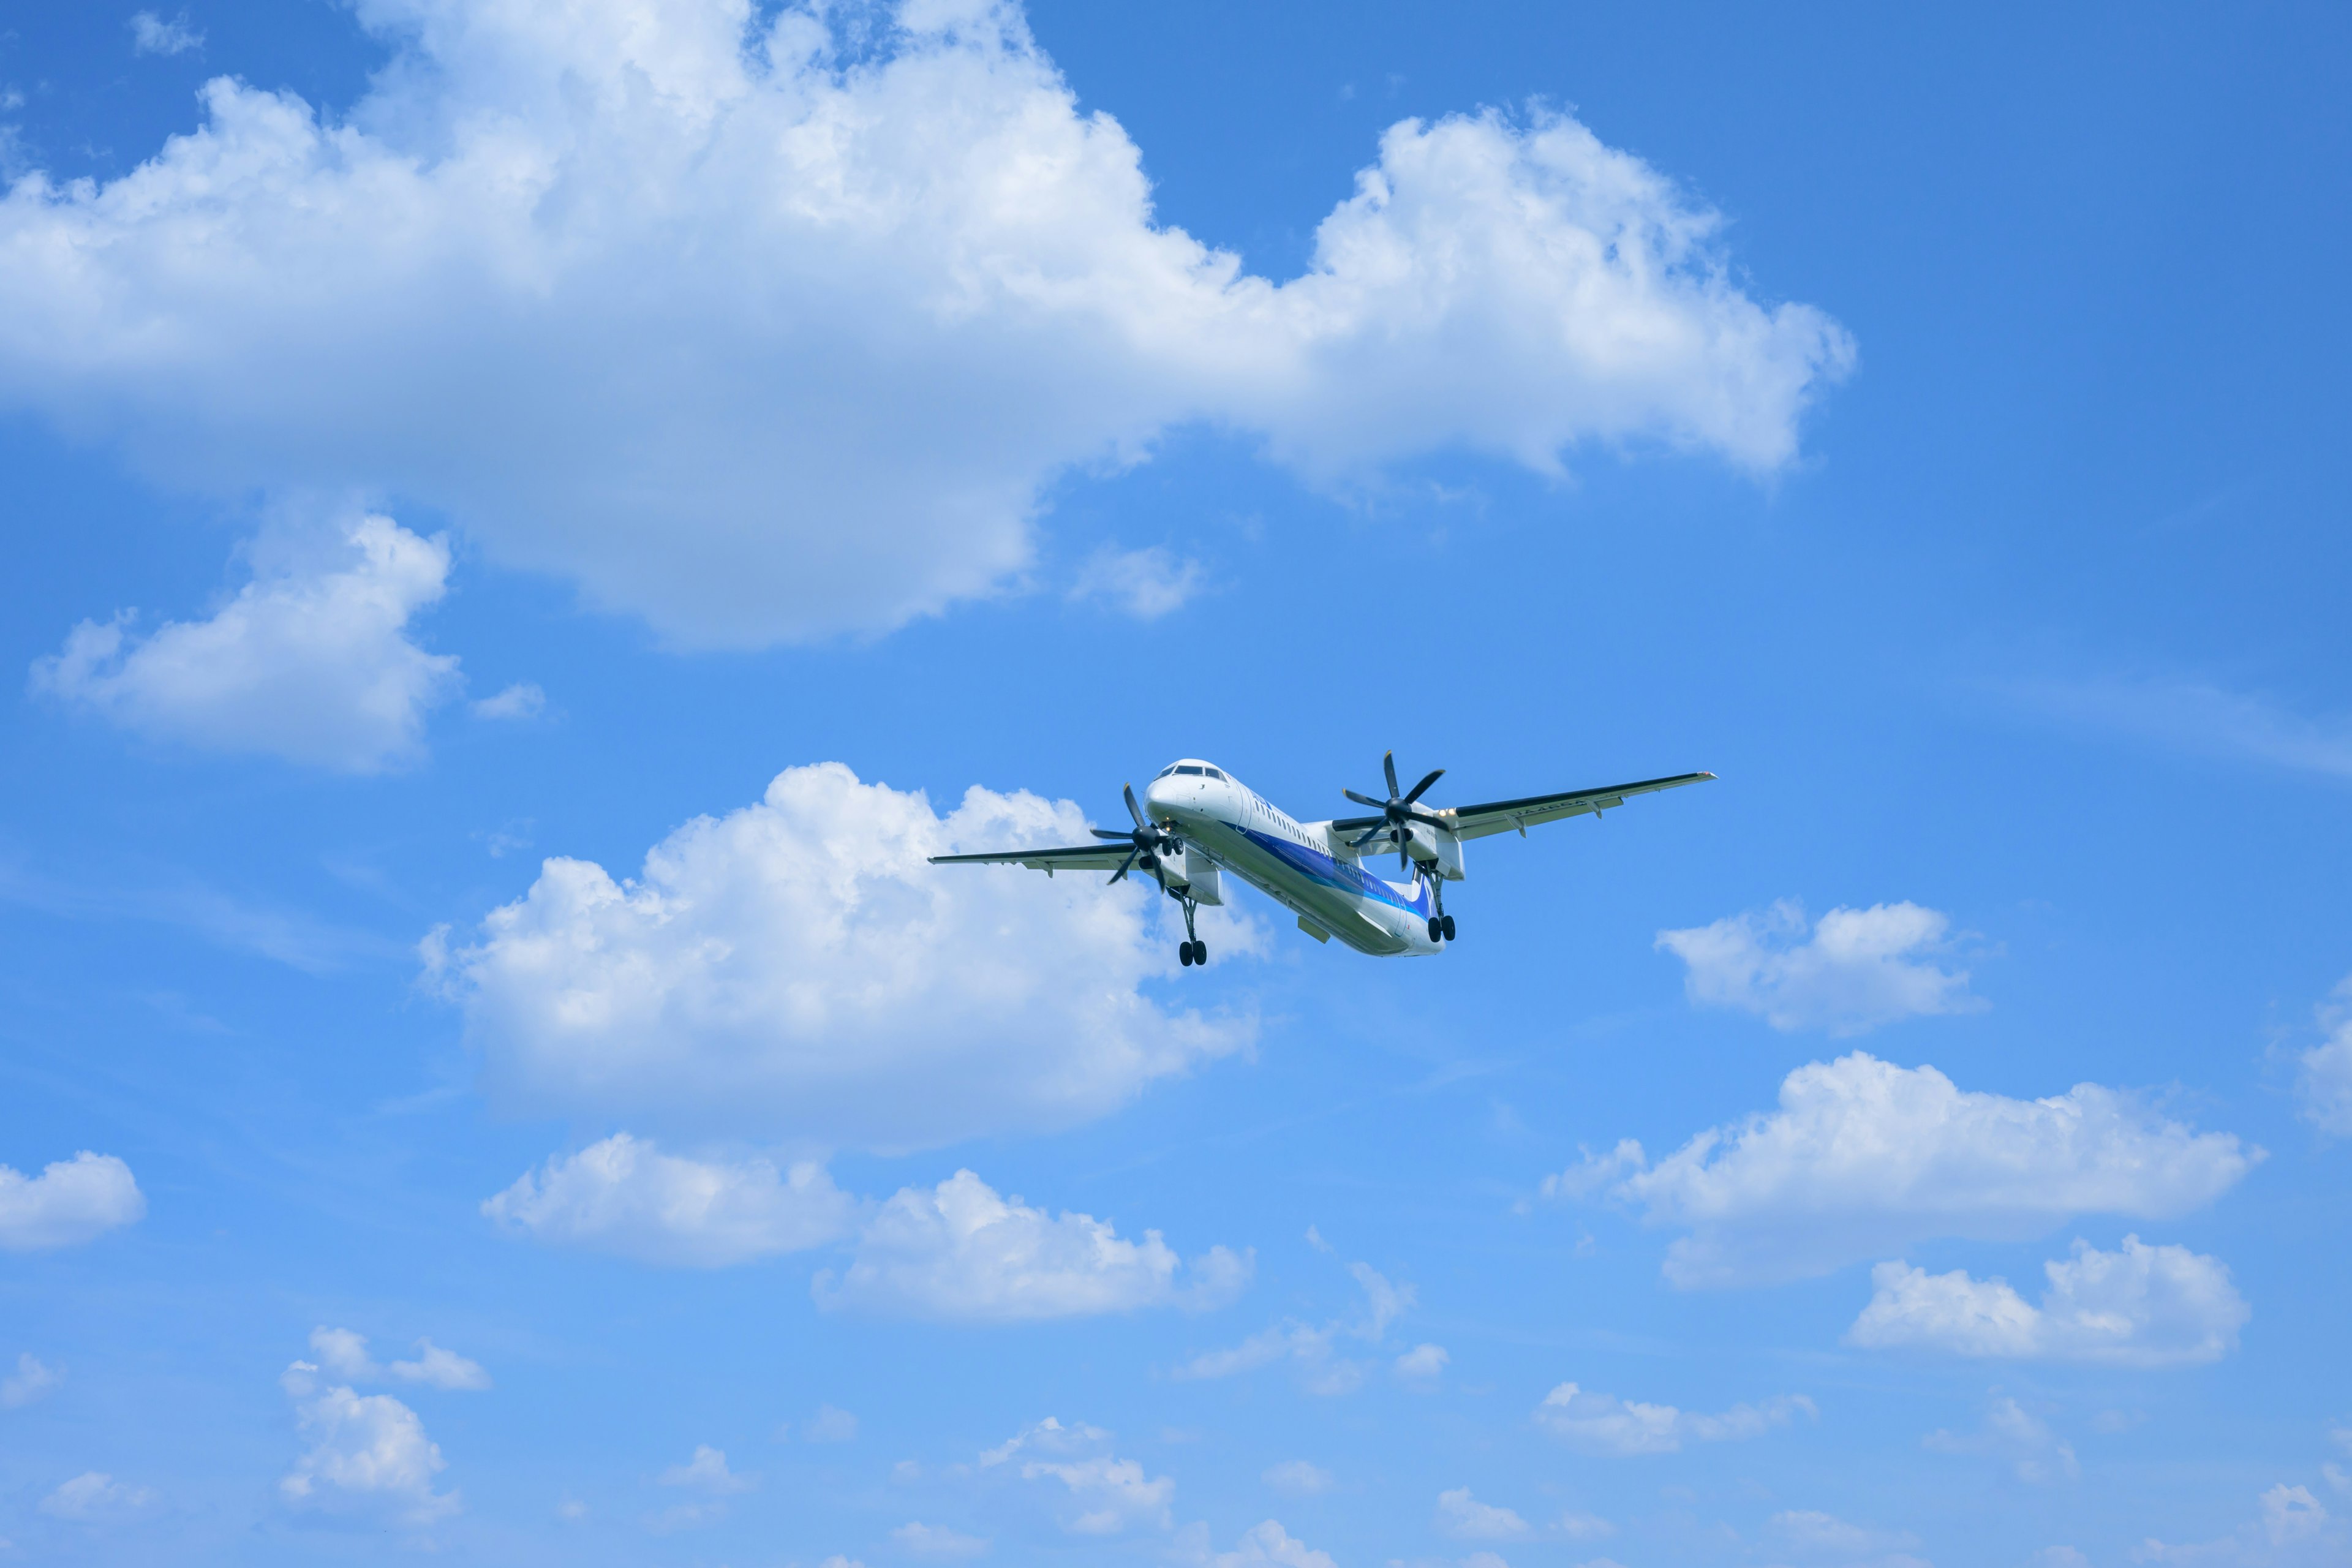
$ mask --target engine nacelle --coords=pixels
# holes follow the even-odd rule
[[[1188,844],[1181,857],[1163,861],[1163,870],[1171,886],[1182,888],[1194,901],[1204,906],[1222,906],[1221,870],[1207,856]]]
[[[1461,880],[1465,877],[1461,841],[1454,833],[1415,821],[1410,825],[1406,852],[1425,870],[1445,880]],[[1365,865],[1376,874],[1381,874],[1381,858],[1396,854],[1397,846],[1385,831],[1359,849],[1350,843],[1355,835],[1327,827],[1323,829],[1333,858],[1353,864]],[[1394,875],[1397,868],[1391,867],[1387,874]]]

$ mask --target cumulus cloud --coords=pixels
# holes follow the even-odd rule
[[[2103,1252],[2078,1239],[2070,1258],[2043,1265],[2050,1285],[2036,1308],[2000,1278],[1980,1281],[1959,1270],[1935,1276],[1900,1261],[1883,1262],[1873,1270],[1874,1296],[1846,1336],[1850,1343],[1877,1348],[1906,1347],[1989,1358],[2074,1360],[2147,1366],[2206,1363],[2231,1352],[2251,1312],[2220,1260],[2175,1246],[2149,1247],[2129,1235],[2118,1253]]]
[[[570,1156],[556,1156],[482,1204],[482,1212],[503,1229],[549,1243],[608,1252],[654,1264],[714,1268],[823,1245],[847,1234],[855,1220],[856,1202],[837,1189],[822,1165],[805,1161],[782,1172],[769,1160],[703,1161],[663,1153],[654,1143],[619,1132]]]
[[[478,943],[452,951],[437,934],[425,948],[429,971],[462,1005],[491,1091],[508,1104],[537,1110],[620,1115],[711,1133],[900,1151],[976,1134],[1066,1126],[1118,1109],[1152,1082],[1249,1044],[1252,1023],[1162,1005],[1141,994],[1146,980],[1176,973],[1150,896],[1090,875],[1049,878],[1016,868],[930,867],[932,854],[1087,841],[1085,817],[1073,804],[974,789],[943,818],[922,795],[862,783],[845,766],[829,763],[779,773],[758,805],[682,826],[651,850],[636,880],[620,882],[593,862],[550,858],[528,894],[486,917]],[[1229,919],[1213,939],[1227,954],[1251,946],[1255,928]]]
[[[205,35],[192,26],[184,10],[168,21],[152,10],[142,10],[134,14],[130,23],[134,52],[142,55],[173,56],[202,48]]]
[[[423,1526],[456,1512],[461,1505],[457,1493],[436,1493],[433,1480],[446,1464],[413,1408],[387,1394],[359,1395],[350,1385],[322,1384],[318,1364],[297,1360],[279,1379],[294,1404],[298,1429],[310,1446],[279,1483],[280,1497],[292,1508]]]
[[[1139,619],[1154,620],[1181,606],[1198,592],[1202,574],[1199,563],[1189,559],[1179,561],[1162,547],[1123,552],[1107,547],[1090,557],[1077,575],[1070,594],[1074,599],[1107,601]]]
[[[153,1506],[159,1500],[153,1489],[118,1481],[109,1473],[91,1471],[65,1481],[41,1500],[39,1511],[58,1519],[84,1523],[103,1523],[134,1516]]]
[[[1081,1423],[1067,1426],[1049,1416],[980,1456],[980,1468],[990,1469],[1021,1461],[1017,1474],[1024,1480],[1058,1482],[1067,1495],[1060,1523],[1069,1533],[1097,1536],[1117,1534],[1136,1527],[1169,1529],[1175,1485],[1172,1478],[1148,1478],[1139,1461],[1119,1458],[1108,1449],[1110,1433]]]
[[[1425,1383],[1439,1377],[1451,1359],[1444,1347],[1433,1343],[1423,1343],[1399,1355],[1393,1364],[1398,1375],[1409,1381]]]
[[[1277,1521],[1267,1520],[1244,1532],[1233,1552],[1214,1552],[1208,1525],[1196,1522],[1177,1533],[1170,1558],[1183,1568],[1338,1568],[1333,1558],[1291,1536]]]
[[[1117,1312],[1168,1304],[1204,1310],[1227,1303],[1244,1289],[1251,1270],[1248,1260],[1220,1246],[1195,1260],[1181,1283],[1179,1259],[1156,1231],[1147,1231],[1139,1242],[1120,1238],[1109,1224],[1066,1210],[1058,1216],[1001,1195],[967,1169],[929,1189],[906,1189],[894,1195],[861,1230],[853,1261],[839,1277],[822,1271],[814,1284],[817,1300],[825,1308],[957,1321],[1016,1321]]]
[[[0,1165],[0,1249],[18,1251],[41,1250],[82,1244],[112,1228],[135,1222],[145,1215],[146,1202],[126,1163],[117,1157],[81,1151],[72,1160],[51,1163],[38,1177],[28,1177],[7,1165]]]
[[[35,1403],[55,1390],[63,1381],[65,1369],[61,1366],[43,1362],[29,1352],[21,1352],[18,1358],[16,1371],[0,1381],[0,1408],[17,1408]]]
[[[2338,984],[2328,1002],[2318,1010],[2319,1025],[2329,1033],[2325,1042],[2301,1055],[2297,1088],[2302,1114],[2324,1131],[2336,1136],[2352,1137],[2352,977]]]
[[[730,1495],[750,1489],[755,1481],[730,1469],[724,1451],[707,1445],[698,1445],[688,1461],[667,1468],[658,1476],[658,1483],[666,1487],[686,1489],[714,1496]]]
[[[309,1342],[322,1372],[351,1383],[393,1381],[417,1384],[446,1390],[481,1391],[491,1387],[490,1376],[478,1363],[433,1344],[429,1339],[417,1341],[419,1353],[416,1359],[378,1365],[368,1352],[366,1338],[351,1330],[321,1326],[313,1330]]]
[[[1349,1272],[1364,1293],[1365,1316],[1358,1321],[1336,1319],[1318,1326],[1289,1318],[1231,1348],[1200,1353],[1174,1370],[1178,1379],[1214,1379],[1234,1375],[1286,1360],[1293,1363],[1303,1386],[1311,1394],[1331,1396],[1351,1393],[1363,1384],[1366,1364],[1339,1355],[1339,1347],[1347,1339],[1379,1344],[1391,1321],[1413,1305],[1412,1287],[1394,1284],[1364,1262],[1351,1263]],[[1310,1240],[1321,1241],[1310,1229]]]
[[[1996,1395],[1990,1400],[1980,1431],[1958,1434],[1940,1429],[1928,1433],[1922,1445],[1932,1451],[1950,1454],[1989,1456],[2006,1462],[2021,1480],[2034,1485],[2078,1479],[2081,1468],[2074,1450],[2042,1421],[2009,1395]]]
[[[1885,1531],[1857,1525],[1821,1510],[1783,1510],[1771,1516],[1767,1521],[1774,1535],[1788,1547],[1806,1555],[1852,1557],[1884,1552],[1917,1545],[1916,1538],[1906,1532]]]
[[[2085,1214],[2168,1218],[2211,1203],[2264,1156],[2229,1133],[2197,1132],[2126,1094],[2089,1083],[2033,1101],[1958,1089],[1935,1068],[1903,1068],[1858,1052],[1792,1070],[1781,1084],[1779,1110],[1700,1133],[1672,1155],[1650,1166],[1636,1145],[1607,1157],[1613,1168],[1591,1186],[1643,1209],[1649,1222],[1689,1228],[1667,1251],[1665,1275],[1683,1288],[1734,1286],[1810,1277],[1933,1237],[2031,1240]]]
[[[1833,909],[1810,926],[1799,903],[1783,900],[1766,911],[1743,913],[1698,928],[1660,931],[1655,945],[1685,961],[1686,993],[1696,1005],[1729,1007],[1760,1015],[1775,1029],[1822,1028],[1835,1036],[1851,1036],[1906,1016],[1977,1011],[1986,1005],[1968,993],[1968,971],[1943,969],[1936,961],[1949,952],[1948,916],[1908,902]]]
[[[2182,1565],[2186,1568],[2334,1568],[2352,1556],[2352,1531],[2304,1486],[2277,1483],[2257,1496],[2255,1517],[2224,1538],[2200,1543],[2168,1544],[2151,1536],[2130,1553],[2136,1562]]]
[[[370,515],[352,525],[331,554],[299,553],[247,584],[210,620],[166,623],[142,639],[129,631],[130,613],[104,624],[84,620],[69,634],[63,650],[33,664],[30,688],[143,735],[219,751],[257,752],[352,773],[375,773],[417,759],[426,714],[462,686],[456,657],[428,654],[406,635],[411,617],[441,598],[451,558],[445,540],[419,538],[388,518]]]
[[[358,14],[392,57],[345,118],[226,76],[205,84],[203,123],[114,182],[23,181],[0,202],[0,403],[121,444],[151,473],[228,494],[265,489],[409,494],[457,518],[503,559],[570,575],[597,602],[645,616],[678,642],[738,646],[890,625],[990,589],[1026,564],[1043,485],[1073,464],[1136,462],[1172,424],[1205,420],[1261,439],[1275,457],[1328,482],[1442,447],[1473,448],[1556,473],[1565,454],[1593,445],[1675,447],[1766,472],[1791,460],[1805,405],[1853,360],[1847,335],[1811,306],[1761,303],[1736,281],[1715,213],[1565,113],[1457,115],[1391,126],[1350,195],[1321,221],[1306,273],[1277,284],[1154,218],[1139,149],[1109,116],[1086,113],[1011,3],[902,4],[877,28],[866,10],[694,0],[648,9],[623,1],[371,0]]]
[[[1478,1541],[1502,1541],[1524,1539],[1532,1533],[1528,1525],[1514,1510],[1477,1501],[1467,1486],[1441,1492],[1437,1500],[1436,1519],[1439,1529],[1458,1539]]]
[[[1676,1452],[1689,1443],[1745,1440],[1788,1424],[1799,1411],[1811,1417],[1817,1414],[1811,1400],[1802,1395],[1779,1396],[1758,1405],[1739,1404],[1718,1415],[1686,1412],[1671,1405],[1626,1401],[1611,1394],[1586,1390],[1571,1381],[1554,1387],[1532,1416],[1538,1426],[1583,1454],[1618,1457]]]

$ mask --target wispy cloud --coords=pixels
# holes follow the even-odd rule
[[[136,13],[129,23],[135,54],[172,56],[202,49],[205,36],[192,26],[184,10],[173,18],[165,19],[153,10]]]
[[[302,911],[249,902],[192,880],[161,886],[106,886],[102,880],[67,880],[0,862],[0,901],[70,920],[140,920],[188,931],[220,947],[260,956],[310,974],[341,971],[364,960],[406,958],[412,951],[407,944],[353,929],[337,926]]]
[[[2085,680],[2033,680],[2013,686],[2012,694],[2031,708],[2057,718],[2087,724],[2178,751],[2231,761],[2248,761],[2352,781],[2352,715],[2309,715],[2266,693],[2231,689],[2206,679],[2170,678],[2104,678]]]

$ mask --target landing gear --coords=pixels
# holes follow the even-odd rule
[[[1428,935],[1433,943],[1451,942],[1455,934],[1454,920],[1443,911],[1443,879],[1431,873],[1429,878],[1433,897],[1433,913],[1428,921]]]
[[[1199,939],[1195,931],[1196,900],[1171,889],[1168,894],[1178,900],[1182,910],[1187,931],[1187,940],[1180,944],[1180,962],[1183,966],[1204,965],[1207,962],[1206,942]]]

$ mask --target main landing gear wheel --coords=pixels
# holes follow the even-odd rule
[[[1180,943],[1180,961],[1184,966],[1205,965],[1207,961],[1205,942],[1193,940]]]
[[[1190,967],[1193,963],[1192,946],[1190,941],[1180,942],[1180,962],[1182,966]]]

